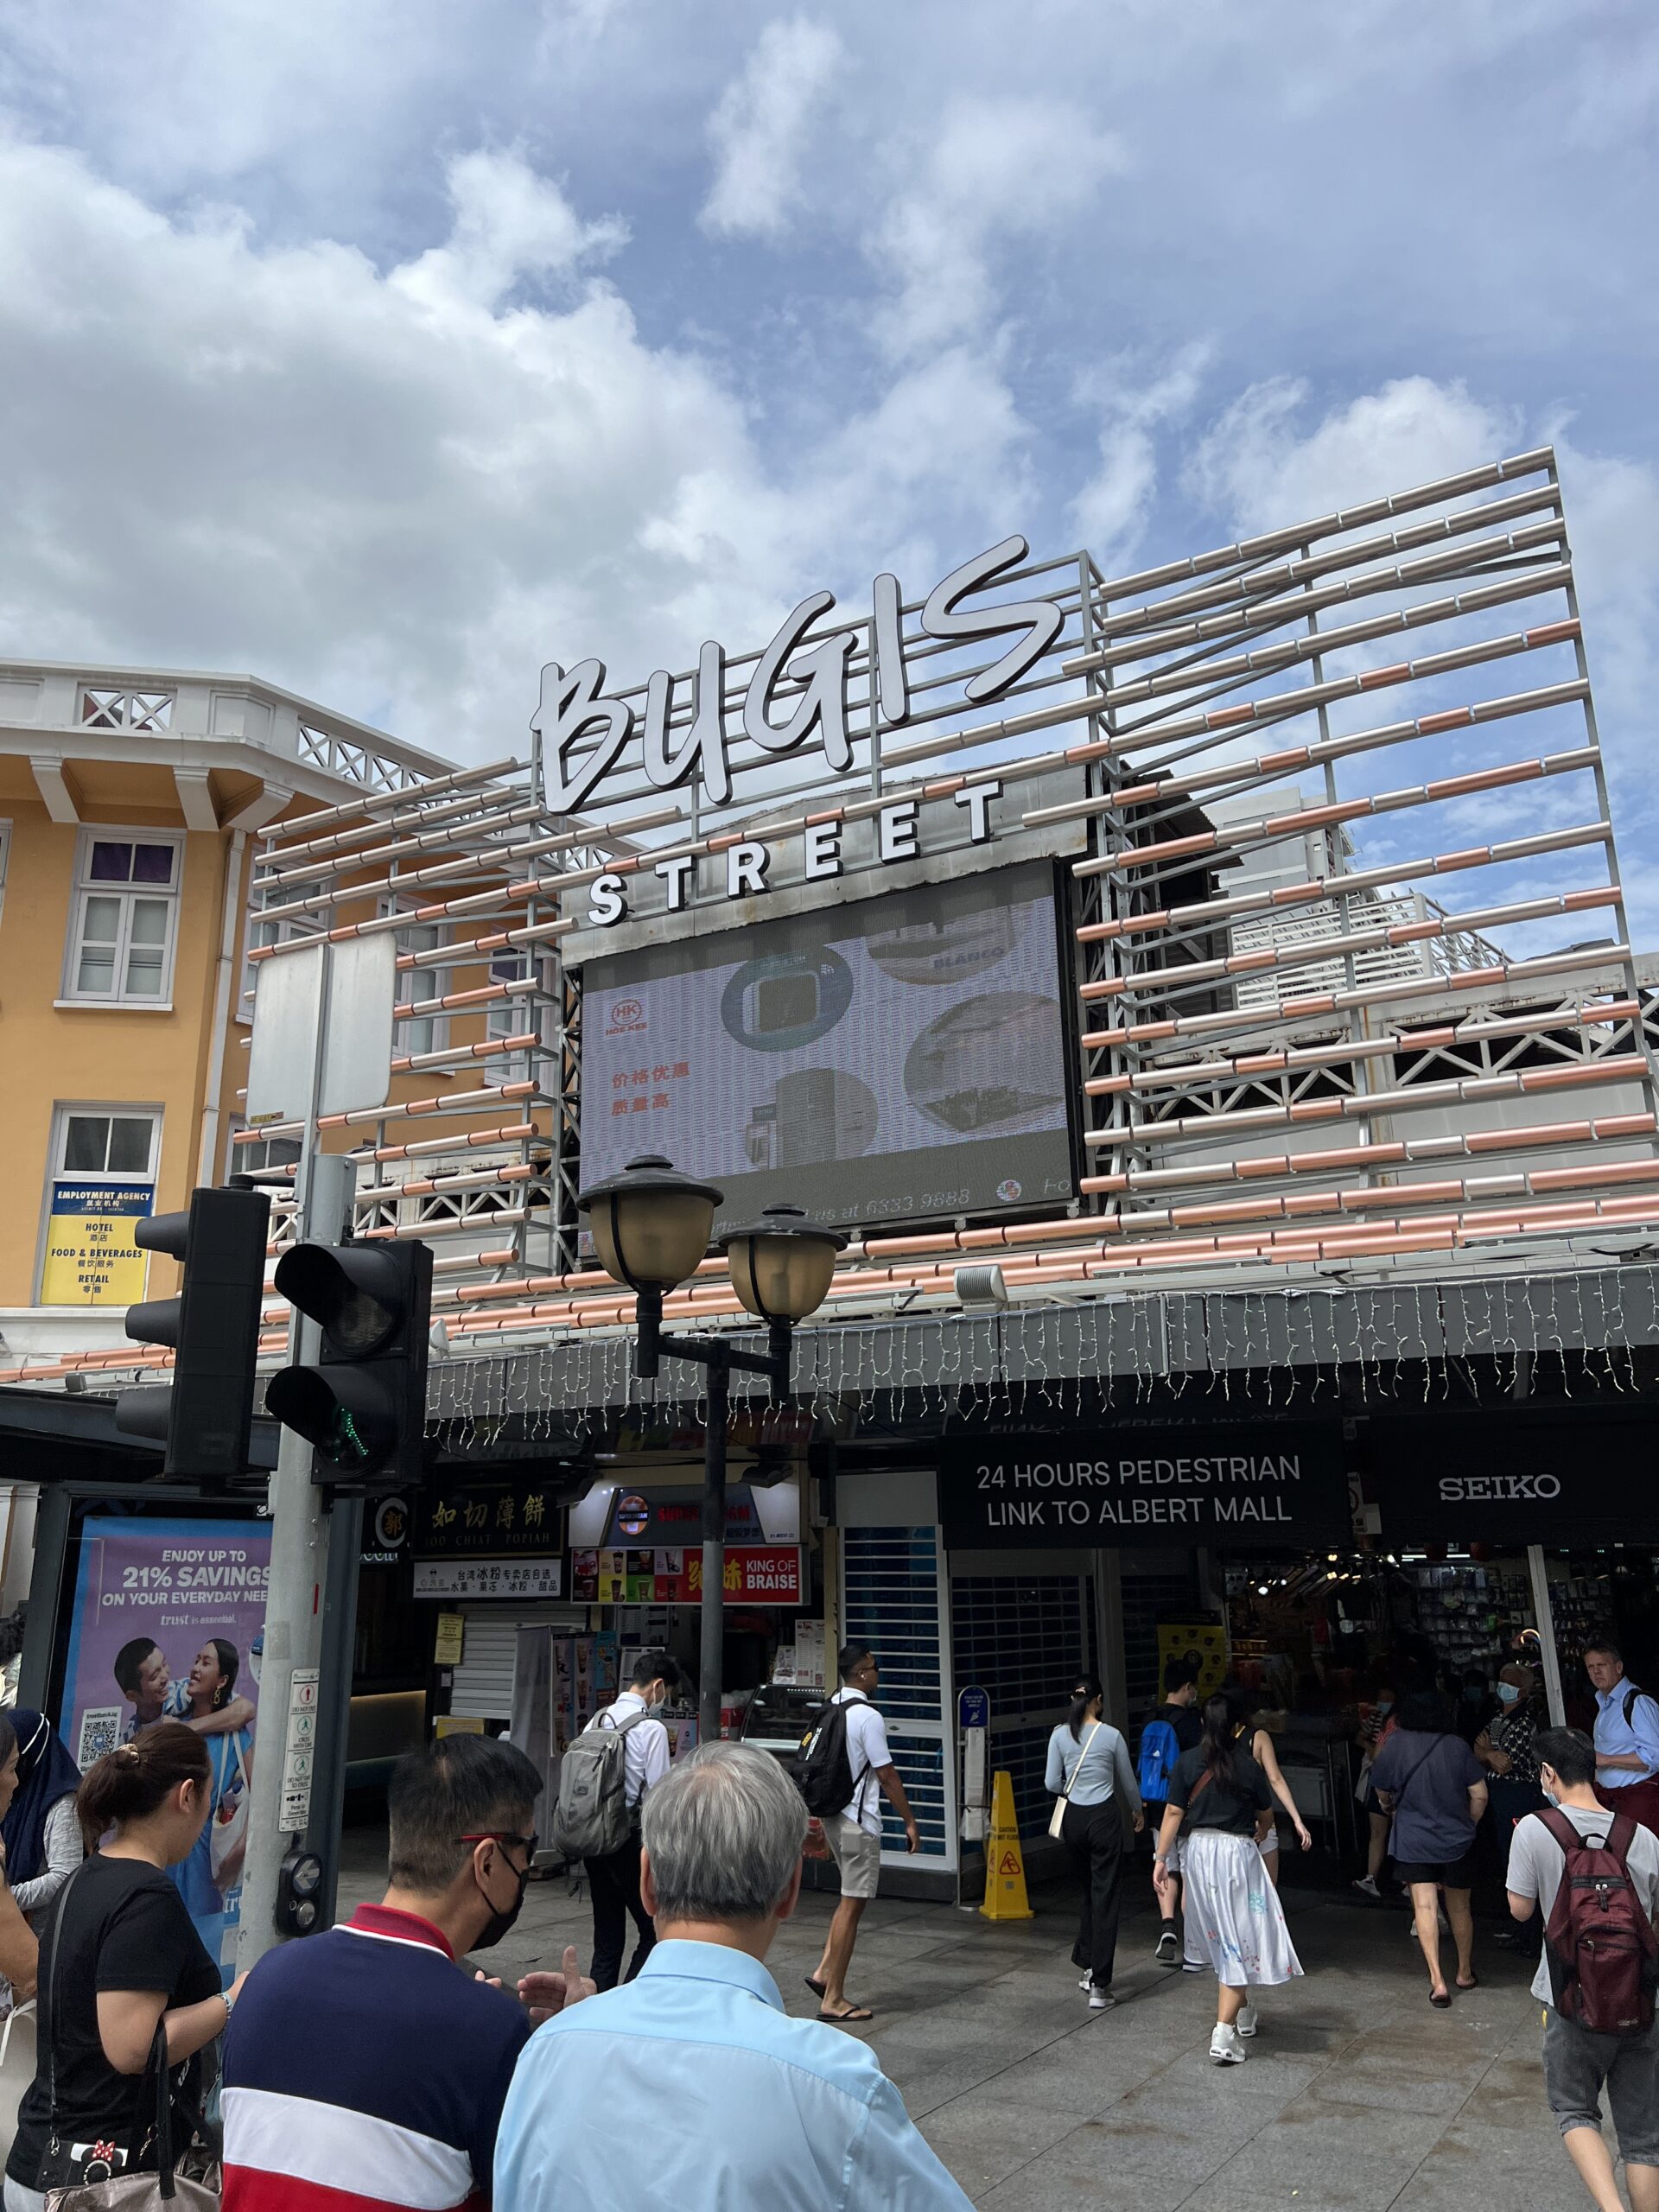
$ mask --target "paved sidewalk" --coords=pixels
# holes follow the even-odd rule
[[[866,2034],[924,2130],[973,2200],[994,2212],[1211,2207],[1214,2212],[1316,2212],[1566,2211],[1586,2203],[1542,2099],[1538,2006],[1526,1994],[1532,1956],[1500,1950],[1478,1932],[1478,1988],[1436,2013],[1403,1911],[1293,1892],[1290,1921],[1307,1978],[1262,1998],[1262,2028],[1245,2066],[1222,2069],[1208,2063],[1214,1983],[1159,1968],[1148,1955],[1156,1925],[1146,1916],[1125,1923],[1115,2012],[1091,2015],[1070,1961],[1072,1900],[1061,1890],[1039,1894],[1032,1923],[995,1926],[949,1906],[878,1900],[865,1916],[852,1993],[877,2012]],[[588,1955],[588,1910],[559,1881],[532,1884],[518,1927],[488,1964],[512,1976],[531,1964],[556,1966],[568,1940]],[[817,2010],[800,1978],[816,1962],[833,1897],[809,1893],[770,1961],[791,2013]],[[351,1834],[341,1909],[377,1891],[382,1838],[363,1830]]]

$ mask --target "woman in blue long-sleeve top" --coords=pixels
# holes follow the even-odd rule
[[[1144,1827],[1144,1813],[1134,1769],[1122,1734],[1103,1719],[1103,1689],[1100,1680],[1091,1675],[1077,1678],[1068,1720],[1055,1727],[1049,1744],[1046,1786],[1065,1802],[1060,1834],[1077,1867],[1082,1883],[1081,1913],[1072,1961],[1084,1970],[1081,1986],[1089,1994],[1090,2009],[1105,2010],[1115,2002],[1110,1988],[1119,1919],[1123,1834],[1122,1808],[1128,1807],[1136,1833]]]

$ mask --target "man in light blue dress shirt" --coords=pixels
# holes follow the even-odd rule
[[[1604,1806],[1627,1811],[1643,1826],[1659,1833],[1659,1702],[1629,1681],[1619,1648],[1604,1637],[1587,1643],[1583,1660],[1599,1704],[1593,1739],[1598,1758],[1596,1790]]]
[[[764,1959],[798,1898],[806,1815],[799,1796],[771,1755],[734,1744],[711,1744],[681,1763],[644,1801],[641,1885],[659,1940],[633,1983],[589,1999],[536,2031],[519,2058],[499,2131],[493,2197],[505,2212],[965,2212],[969,2201],[916,2128],[868,2048],[838,2029],[787,2017]]]

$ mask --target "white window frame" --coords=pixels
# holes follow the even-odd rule
[[[71,1177],[99,1175],[102,1179],[136,1185],[147,1185],[158,1194],[164,1132],[164,1110],[161,1105],[119,1101],[76,1100],[54,1103],[48,1166],[41,1193],[40,1225],[33,1278],[38,1300],[44,1271],[54,1182]],[[70,1168],[63,1163],[70,1121],[79,1116],[149,1121],[151,1127],[149,1164],[145,1172]]]
[[[119,1007],[127,1010],[171,1011],[186,848],[184,832],[102,823],[83,825],[78,836],[60,1006]],[[165,845],[175,853],[172,883],[167,887],[93,882],[90,874],[94,846],[104,842]],[[130,949],[133,902],[141,898],[164,900],[168,910],[161,971],[161,988],[155,994],[130,993],[123,988]],[[122,902],[113,963],[113,988],[105,994],[80,990],[78,982],[87,900],[99,897],[112,897]]]
[[[399,1055],[446,1051],[449,1042],[449,1017],[439,1015],[407,1017],[397,1022],[394,1052]],[[435,963],[432,966],[399,971],[397,1001],[444,996],[450,988],[450,969]],[[411,914],[406,928],[393,931],[397,954],[448,948],[454,938],[450,925],[442,923],[418,922]],[[383,895],[377,904],[377,917],[385,919],[402,912],[394,896]],[[429,1026],[429,1042],[416,1042],[412,1033],[420,1022]],[[411,941],[417,932],[422,936],[435,929],[437,933],[434,945]]]

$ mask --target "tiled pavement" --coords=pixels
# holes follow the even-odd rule
[[[1154,1927],[1144,1916],[1125,1923],[1115,2012],[1090,2014],[1070,1961],[1071,1897],[1039,1892],[1033,1923],[995,1926],[951,1906],[880,1900],[867,1913],[855,1961],[854,1994],[877,2012],[867,2035],[918,2121],[971,2198],[991,2212],[1048,2212],[1048,2208],[1222,2212],[1560,2212],[1586,2202],[1542,2099],[1537,2005],[1526,1994],[1532,1961],[1477,1934],[1481,1986],[1436,2013],[1403,1913],[1304,1893],[1290,1897],[1291,1925],[1307,1978],[1262,1998],[1262,2028],[1245,2066],[1215,2069],[1206,2058],[1215,1993],[1208,1978],[1166,1973],[1148,1956]],[[566,1941],[588,1947],[588,1911],[558,1881],[532,1885],[518,1929],[487,1963],[505,1974],[558,1963]],[[800,1978],[816,1961],[832,1897],[814,1894],[783,1931],[770,1963],[792,2014],[816,2009]],[[353,1832],[341,1908],[377,1891],[380,1837]]]

